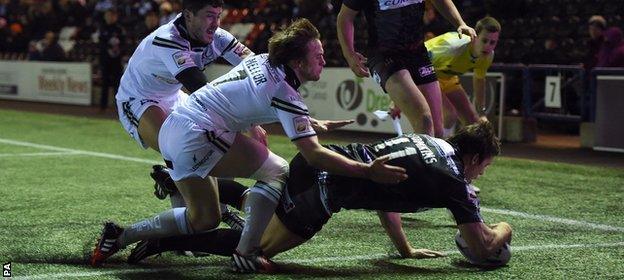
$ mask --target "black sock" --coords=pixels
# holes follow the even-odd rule
[[[242,200],[244,193],[249,189],[242,184],[230,179],[218,179],[218,187],[220,202],[234,207],[240,210],[242,209]]]
[[[158,239],[160,252],[171,251],[196,251],[225,256],[232,256],[240,238],[241,233],[242,232],[230,229],[214,229],[216,230],[189,235],[184,235]]]

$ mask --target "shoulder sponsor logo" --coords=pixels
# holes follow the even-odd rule
[[[301,116],[293,118],[293,123],[295,128],[295,132],[298,134],[302,134],[309,131],[310,124],[309,119],[307,116]]]
[[[379,9],[382,10],[386,10],[395,9],[415,4],[423,3],[425,1],[423,0],[378,0],[379,4]]]
[[[236,45],[233,49],[232,52],[233,52],[240,57],[244,55],[245,53],[249,53],[245,51],[246,49],[245,45],[244,45],[239,42],[240,43],[236,43]]]
[[[188,59],[190,59],[186,53],[182,51],[177,51],[179,52],[175,52],[172,56],[174,61],[178,67],[180,67],[186,63]]]

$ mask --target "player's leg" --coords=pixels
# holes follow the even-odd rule
[[[443,108],[442,96],[438,81],[434,81],[429,83],[421,84],[417,85],[418,89],[423,93],[428,105],[431,112],[431,116],[433,124],[434,130],[434,136],[438,137],[442,137],[443,133]]]
[[[215,230],[189,235],[174,236],[163,238],[144,240],[137,244],[128,258],[128,263],[137,263],[150,256],[169,251],[189,251],[200,252],[224,256],[231,256],[235,251],[241,235],[240,231],[229,229],[215,229]],[[264,252],[267,257],[272,257],[279,253],[286,251],[308,241],[289,231],[274,214],[263,235],[261,245]]]
[[[143,113],[140,118],[138,124],[138,131],[139,135],[145,144],[149,147],[159,152],[160,150],[158,143],[158,136],[160,129],[168,114],[164,110],[157,106],[149,106]]]
[[[247,214],[247,219],[240,240],[233,258],[244,259],[254,263],[252,269],[248,266],[232,267],[237,271],[249,272],[254,271],[267,271],[271,269],[266,259],[261,255],[260,244],[261,238],[273,214],[281,196],[288,172],[288,164],[285,160],[269,151],[264,145],[244,135],[238,133],[230,150],[221,160],[217,166],[212,170],[211,174],[220,177],[245,177],[257,180],[256,184],[251,187],[243,209]],[[244,166],[245,170],[241,170]]]
[[[392,100],[399,108],[410,123],[413,129],[417,133],[423,133],[433,135],[434,131],[434,125],[432,117],[432,114],[426,99],[413,81],[408,70],[404,69],[391,74],[385,84],[385,88]]]
[[[290,231],[275,214],[271,220],[265,232],[262,237],[261,246],[265,256],[270,258],[282,252],[289,250],[302,244],[308,240]]]

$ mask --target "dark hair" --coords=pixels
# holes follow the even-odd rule
[[[291,23],[287,28],[274,34],[269,40],[268,46],[269,56],[269,63],[273,66],[285,65],[292,60],[299,60],[304,59],[307,53],[307,44],[312,40],[320,38],[320,34],[316,27],[308,20],[304,18],[300,18]]]
[[[213,7],[223,7],[225,1],[221,0],[183,0],[183,8],[184,10],[188,10],[194,14],[208,5],[212,6]]]
[[[478,122],[461,128],[456,134],[447,139],[447,141],[455,146],[459,150],[461,154],[468,155],[479,155],[479,162],[482,162],[486,158],[499,155],[501,150],[500,145],[501,145],[499,140],[496,136],[492,124],[486,120],[479,120]]]
[[[501,26],[499,22],[494,18],[489,16],[486,16],[478,21],[475,27],[475,31],[478,35],[482,30],[485,30],[489,32],[500,32],[501,30]]]

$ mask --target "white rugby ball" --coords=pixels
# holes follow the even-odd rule
[[[455,234],[455,242],[459,250],[464,257],[472,264],[482,266],[502,266],[508,263],[511,257],[511,246],[507,242],[498,250],[492,255],[484,259],[476,257],[470,250],[466,242],[462,237],[459,231]]]

